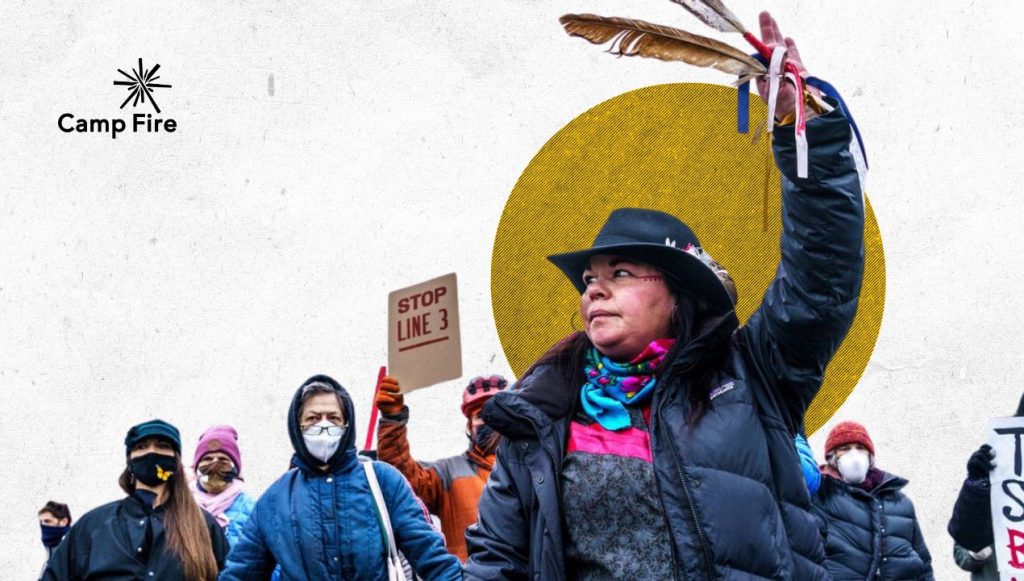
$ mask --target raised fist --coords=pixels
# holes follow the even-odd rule
[[[375,403],[381,413],[387,415],[395,415],[401,413],[404,406],[403,396],[400,390],[398,382],[395,378],[386,375],[381,382],[380,388],[377,394]]]
[[[989,477],[989,473],[994,469],[995,465],[992,459],[996,456],[990,445],[984,444],[975,452],[971,456],[967,464],[968,476],[969,479],[978,481],[983,480],[987,481]]]

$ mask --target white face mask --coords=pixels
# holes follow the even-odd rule
[[[326,464],[338,449],[341,440],[346,430],[347,426],[337,426],[328,420],[324,420],[303,430],[303,438],[307,449],[311,455]]]
[[[837,467],[846,482],[850,484],[857,485],[864,481],[870,466],[870,458],[867,451],[855,449],[851,449],[838,458],[837,463]]]

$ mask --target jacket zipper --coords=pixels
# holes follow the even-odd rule
[[[665,522],[670,534],[670,554],[672,562],[672,571],[673,579],[678,581],[680,568],[678,561],[677,551],[674,539],[675,537],[665,504],[660,485],[655,471],[654,480],[656,491],[662,510],[663,515],[665,515]],[[652,470],[654,470],[654,452],[653,445],[651,450],[652,456]]]
[[[696,512],[695,504],[690,486],[677,449],[668,431],[667,425],[661,412],[663,406],[659,406],[657,411],[659,423],[668,446],[671,451],[676,469],[681,481],[688,504],[688,510],[696,530],[701,547],[701,567],[706,579],[713,579],[711,564],[713,560],[705,532]]]

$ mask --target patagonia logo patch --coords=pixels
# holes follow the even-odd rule
[[[735,386],[734,382],[731,381],[716,388],[710,392],[709,397],[712,400],[721,395],[733,389]]]

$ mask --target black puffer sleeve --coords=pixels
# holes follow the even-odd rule
[[[781,258],[774,281],[769,286],[758,309],[740,332],[748,362],[760,370],[766,384],[768,400],[775,414],[795,433],[801,428],[804,413],[821,385],[825,368],[848,331],[856,313],[864,267],[864,205],[860,179],[850,150],[851,130],[841,111],[837,108],[830,113],[811,119],[806,126],[809,148],[809,178],[801,179],[796,176],[796,146],[793,126],[776,127],[773,147],[776,162],[782,173],[782,215]]]

